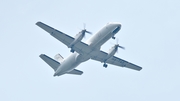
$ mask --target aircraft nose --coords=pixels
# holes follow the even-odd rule
[[[114,25],[117,26],[119,29],[120,31],[121,27],[121,25],[122,24],[118,23]]]
[[[114,25],[121,27],[121,24],[119,23],[114,23]]]
[[[110,22],[112,23],[108,23],[113,26],[120,27],[121,29],[121,24],[117,22]]]
[[[118,25],[121,27],[121,24]]]
[[[118,25],[121,29],[121,24],[117,24],[117,27]]]

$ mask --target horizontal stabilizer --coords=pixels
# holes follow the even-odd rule
[[[82,71],[75,69],[72,70],[72,71],[65,73],[67,74],[71,74],[78,75],[82,75],[84,73]]]
[[[60,63],[56,61],[44,54],[41,54],[40,57],[42,59],[50,66],[54,69],[55,72],[60,65]]]

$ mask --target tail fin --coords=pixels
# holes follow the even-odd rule
[[[64,59],[60,54],[58,54],[54,56],[54,59],[59,62],[61,63],[65,60]]]
[[[44,54],[42,54],[41,53],[40,58],[43,60],[50,66],[54,69],[55,72],[57,69],[60,65],[60,63],[51,58]]]

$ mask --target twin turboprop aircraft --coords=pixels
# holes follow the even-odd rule
[[[73,53],[65,59],[59,54],[55,55],[54,59],[51,58],[44,54],[41,54],[40,57],[41,58],[51,67],[55,70],[54,76],[59,76],[65,74],[72,74],[79,75],[83,74],[83,72],[79,70],[75,69],[78,65],[90,59],[98,61],[105,64],[103,64],[103,67],[107,67],[108,65],[106,64],[110,64],[122,67],[125,67],[139,71],[143,68],[141,67],[124,60],[119,58],[113,55],[117,52],[118,48],[120,48],[124,49],[125,48],[119,45],[120,44],[115,44],[110,50],[108,53],[104,52],[100,50],[101,46],[108,40],[111,39],[109,38],[115,39],[115,35],[121,28],[121,24],[119,23],[113,23],[115,22],[108,23],[100,30],[84,43],[84,42],[81,41],[82,39],[85,35],[85,33],[87,33],[91,34],[91,32],[90,32],[85,29],[79,32],[74,38],[68,35],[49,26],[41,22],[37,22],[36,25],[40,27],[49,33],[55,38],[63,43],[69,48],[71,48],[71,50],[69,50]]]

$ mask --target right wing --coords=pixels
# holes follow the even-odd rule
[[[37,22],[36,25],[40,27],[49,33],[51,34],[49,35],[51,35],[55,38],[63,43],[67,46],[68,46],[73,42],[74,38],[66,34],[51,27],[41,22]],[[80,54],[82,54],[86,53],[86,54],[90,52],[91,50],[90,46],[89,48],[88,45],[80,41],[79,43],[78,41],[78,43],[74,45],[73,50],[74,50]]]
[[[126,67],[132,69],[140,71],[142,68],[142,67],[136,65],[124,60],[119,58],[115,56],[114,56],[110,58],[105,62],[107,63],[118,66],[122,67]],[[100,51],[98,54],[98,55],[92,57],[91,59],[102,62],[104,62],[104,60],[108,54],[106,52]]]

